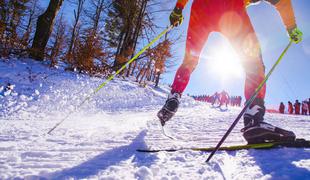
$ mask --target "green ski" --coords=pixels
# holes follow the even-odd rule
[[[234,151],[246,149],[263,149],[280,148],[284,147],[297,148],[310,148],[310,141],[303,139],[296,139],[295,141],[291,142],[272,142],[256,144],[238,145],[232,146],[220,147],[219,150],[226,151]],[[209,147],[203,148],[205,147],[199,148],[186,148],[182,147],[184,148],[168,149],[137,149],[138,152],[145,152],[149,153],[162,152],[162,151],[167,152],[173,152],[183,150],[202,151],[208,152],[212,152],[215,148],[216,147]]]

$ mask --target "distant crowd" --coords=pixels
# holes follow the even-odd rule
[[[217,92],[212,95],[200,95],[192,96],[195,100],[205,102],[211,103],[213,105],[219,105],[220,108],[222,105],[226,105],[227,108],[227,105],[233,106],[237,106],[240,107],[242,102],[242,97],[240,96],[229,96],[229,94],[225,91],[223,91],[219,93]]]
[[[310,115],[310,98],[307,100],[303,100],[305,101],[299,102],[297,99],[294,104],[288,100],[287,109],[286,108],[283,102],[281,102],[279,108],[279,112],[283,114],[286,113],[290,114],[303,115]]]

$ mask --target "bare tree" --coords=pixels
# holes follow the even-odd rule
[[[73,63],[73,50],[77,37],[75,37],[79,34],[80,26],[80,18],[82,14],[83,10],[83,5],[84,7],[85,0],[77,0],[77,2],[70,2],[77,5],[77,9],[74,10],[74,20],[71,32],[71,37],[69,41],[69,45],[68,50],[66,54],[66,59],[70,66],[71,65],[72,67]]]
[[[144,65],[142,69],[140,71],[137,76],[137,79],[140,78],[139,82],[140,84],[144,82],[146,81],[144,80],[152,81],[150,80],[155,79],[156,85],[154,86],[158,86],[160,76],[165,70],[165,65],[168,59],[172,57],[171,52],[170,54],[171,48],[171,41],[167,39],[167,35],[164,41],[160,43],[152,49],[148,49],[146,53],[146,61],[144,61]]]
[[[65,21],[63,19],[63,14],[61,14],[61,15],[57,20],[54,27],[54,30],[51,36],[52,46],[49,48],[47,48],[50,53],[49,57],[51,61],[50,67],[54,67],[57,65],[58,61],[65,50],[63,49],[65,48],[66,32],[67,25]]]
[[[9,10],[9,6],[7,2],[1,0],[0,3],[0,39],[1,37],[0,41],[3,41],[4,37],[5,39],[5,34],[6,28],[8,24]]]
[[[136,47],[138,43],[138,39],[140,35],[142,28],[143,23],[142,23],[144,18],[148,1],[149,0],[143,0],[141,6],[138,17],[137,18],[135,28],[133,35],[133,49],[136,49]],[[129,68],[128,68],[126,76],[129,77],[129,76],[134,70],[136,66],[136,64],[130,64]],[[133,58],[134,54],[134,52],[133,51],[130,58]]]
[[[63,2],[63,0],[50,0],[50,2],[46,10],[43,14],[39,16],[37,23],[36,30],[31,50],[30,55],[30,57],[36,60],[43,61],[44,59],[45,49],[51,33],[53,29],[54,21],[55,18]]]
[[[122,65],[127,62],[130,57],[133,57],[138,39],[141,32],[141,28],[143,20],[145,16],[145,11],[148,0],[124,0],[120,1],[116,1],[110,11],[109,14],[111,22],[107,22],[108,31],[110,36],[114,40],[116,47],[114,65],[115,70],[119,68]],[[128,75],[131,73],[129,72],[126,74]]]
[[[104,11],[107,7],[106,0],[91,0],[87,10],[85,12],[86,20],[88,25],[82,31],[78,40],[78,43],[73,43],[78,45],[74,53],[74,57],[75,65],[79,70],[87,72],[94,73],[99,70],[96,68],[101,66],[93,63],[96,62],[104,63],[106,54],[103,49],[103,38],[101,34],[102,24],[103,20],[102,19]]]
[[[21,40],[21,44],[25,47],[29,46],[29,45],[31,42],[31,35],[33,32],[34,27],[33,27],[35,23],[34,22],[35,20],[38,16],[38,10],[40,9],[38,1],[40,0],[31,0],[30,4],[29,5],[28,17],[24,30],[25,31],[23,35]]]
[[[20,46],[20,28],[22,25],[22,21],[23,17],[26,13],[28,7],[27,4],[30,0],[14,0],[10,1],[0,1],[0,38],[1,36],[0,43],[0,54],[3,56],[7,56],[9,55]]]
[[[146,41],[150,42],[151,37],[155,35],[155,30],[157,27],[154,22],[151,12],[153,7],[159,12],[163,11],[161,5],[162,3],[155,0],[117,0],[109,10],[108,16],[106,24],[106,33],[108,38],[107,42],[108,42],[111,48],[114,48],[114,58],[113,69],[116,70],[120,68],[124,64],[135,55],[135,52],[140,43],[141,44]],[[140,57],[127,68],[126,77],[136,74],[138,79],[146,77],[149,73],[151,76],[155,72],[151,69],[150,71],[148,70],[144,73],[139,72],[138,74],[134,71],[143,71],[144,68],[148,69],[152,63],[151,61],[145,60],[144,61],[145,53]],[[138,69],[138,61],[143,61],[147,64],[146,66],[142,65],[143,68]]]

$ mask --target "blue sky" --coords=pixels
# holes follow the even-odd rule
[[[310,5],[310,1],[306,0],[292,0],[295,12],[296,19],[298,26],[302,31],[304,35],[303,41],[297,45],[293,44],[284,58],[270,78],[267,84],[266,104],[273,107],[277,107],[280,102],[295,101],[296,99],[303,100],[310,97],[310,20],[310,15],[309,11]],[[263,54],[264,63],[266,67],[266,74],[269,70],[288,43],[289,39],[287,35],[286,30],[278,13],[274,7],[266,3],[262,3],[248,8],[248,12],[260,42]],[[201,58],[200,62],[191,77],[189,84],[185,90],[185,94],[212,94],[216,91],[226,90],[232,95],[244,95],[244,74],[242,71],[240,76],[234,76],[234,74],[224,78],[212,66],[211,60]],[[209,37],[201,56],[210,56],[213,52],[214,46],[224,46],[231,47],[225,38],[218,33],[214,33]],[[183,59],[185,42],[183,40],[177,50],[179,58],[176,68],[165,75],[163,81],[170,84],[172,83],[176,69]],[[190,13],[190,2],[184,12],[185,20],[182,26],[175,33],[186,33],[188,25]],[[236,61],[235,58],[225,60],[227,64],[232,61]],[[241,68],[234,68],[239,72]]]

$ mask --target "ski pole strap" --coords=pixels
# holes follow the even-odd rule
[[[46,133],[49,134],[50,134],[62,123],[72,114],[79,108],[89,100],[101,89],[117,75],[122,71],[130,64],[135,60],[144,52],[157,41],[164,35],[174,27],[171,25],[162,32],[156,37],[147,45],[141,50],[131,59],[118,70],[107,79],[101,84],[89,95],[77,106],[76,106],[75,110],[74,110],[69,113],[59,122],[52,128]]]
[[[211,152],[206,161],[207,162],[209,162],[213,156],[219,149],[220,147],[231,132],[238,122],[246,110],[253,102],[262,88],[265,84],[275,69],[276,67],[281,61],[288,50],[292,44],[292,41],[290,41],[277,60],[268,73],[264,79],[259,85],[251,97],[246,103],[242,110],[232,124],[218,143],[214,150]]]

